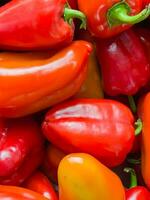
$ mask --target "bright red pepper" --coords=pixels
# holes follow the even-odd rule
[[[13,185],[18,185],[22,183],[25,179],[27,179],[40,164],[43,158],[44,148],[44,140],[41,133],[40,128],[34,120],[29,118],[22,118],[24,119],[10,120],[2,120],[1,118],[0,125],[0,184]]]
[[[142,136],[142,140],[141,163],[141,169],[142,173],[145,183],[150,190],[150,158],[150,133],[150,111],[149,113],[150,107],[150,93],[149,91],[140,101],[138,107],[138,113],[140,117],[141,118],[143,123]]]
[[[54,190],[52,185],[49,180],[42,172],[38,171],[37,171],[29,177],[23,185],[25,187],[33,191],[40,193],[45,197],[51,200],[56,200],[58,199],[56,194]]]
[[[96,157],[103,163],[109,166],[114,166],[118,165],[123,162],[127,154],[131,149],[135,137],[134,134],[134,119],[132,114],[130,110],[124,105],[118,102],[109,100],[87,99],[78,99],[63,103],[51,109],[47,114],[44,121],[42,126],[43,132],[47,138],[51,142],[66,153],[77,152],[85,152],[90,154]]]
[[[130,172],[131,174],[131,181],[130,188],[126,190],[126,200],[150,200],[150,192],[145,188],[147,187],[141,186],[137,186],[137,180],[136,175],[134,170],[130,168],[125,168],[126,173],[127,172]]]
[[[0,199],[3,200],[46,200],[48,199],[39,194],[30,190],[24,188],[12,186],[6,186],[0,185]]]
[[[132,95],[138,92],[138,90],[148,82],[150,76],[150,72],[149,63],[145,52],[142,44],[139,38],[134,32],[134,31],[130,29],[122,33],[116,37],[108,40],[99,40],[97,43],[97,53],[101,66],[104,89],[106,93],[112,96],[121,94],[128,95]]]
[[[131,27],[131,25],[132,25],[141,21],[148,17],[150,14],[150,8],[149,6],[142,11],[143,7],[143,1],[141,0],[127,0],[123,1],[115,0],[108,1],[104,0],[95,0],[93,3],[93,0],[87,0],[85,4],[85,0],[78,0],[78,6],[80,10],[84,12],[87,17],[89,30],[96,37],[98,37],[102,38],[111,37],[117,34],[122,32],[127,29]]]
[[[74,42],[51,57],[48,53],[43,52],[43,54],[35,53],[6,53],[4,52],[0,53],[0,93],[4,95],[0,95],[0,116],[7,117],[18,117],[30,114],[42,110],[66,99],[74,95],[80,88],[86,77],[88,59],[92,49],[90,44],[85,41],[76,41]]]
[[[31,50],[35,49],[37,50],[41,49],[60,48],[68,44],[72,41],[74,32],[74,27],[72,23],[72,18],[75,17],[80,18],[82,21],[81,27],[85,27],[85,16],[79,11],[74,11],[70,9],[65,7],[66,5],[66,0],[13,0],[0,7],[0,49],[23,50]],[[61,17],[64,13],[64,19]]]

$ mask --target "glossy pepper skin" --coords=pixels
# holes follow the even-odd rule
[[[133,123],[134,125],[134,119],[132,114],[130,110],[124,105],[116,101],[103,99],[75,99],[77,100],[68,101],[64,103],[58,105],[50,110],[46,115],[45,119],[43,123],[42,128],[44,134],[51,143],[55,145],[66,153],[82,152],[91,154],[97,158],[103,163],[110,167],[118,165],[123,162],[126,156],[131,149],[135,137]]]
[[[133,95],[137,93],[140,88],[144,86],[148,82],[150,75],[149,63],[145,52],[142,44],[138,36],[134,32],[134,31],[130,29],[113,38],[106,40],[99,40],[97,43],[97,53],[101,67],[103,81],[104,89],[107,94],[111,96],[115,96],[120,94],[127,95]]]
[[[148,58],[150,64],[150,39],[149,34],[150,36],[150,30],[147,28],[139,27],[135,27],[136,34],[140,37],[141,42],[142,42],[146,53]]]
[[[60,162],[66,155],[63,151],[59,149],[55,146],[51,144],[49,144],[46,150],[45,157],[44,155],[44,160],[42,165],[42,169],[48,178],[50,178],[53,182],[57,183],[58,181],[57,173],[59,164]]]
[[[85,80],[80,89],[75,96],[75,98],[103,98],[104,94],[103,93],[102,84],[100,74],[100,72],[97,59],[96,60],[96,55],[95,51],[93,51],[89,58],[88,65],[87,75]]]
[[[0,199],[3,200],[9,199],[10,200],[46,200],[48,199],[42,196],[42,195],[35,192],[21,187],[9,186],[0,185]]]
[[[144,187],[140,186],[139,186],[132,188],[126,191],[126,199],[129,200],[150,200],[150,194],[148,190]]]
[[[142,186],[137,186],[137,180],[135,172],[132,168],[125,168],[125,171],[129,173],[130,171],[131,175],[131,181],[130,188],[126,190],[126,200],[150,200],[150,193],[146,187]]]
[[[51,183],[47,177],[41,172],[39,171],[37,171],[29,177],[23,185],[24,187],[41,194],[45,197],[50,200],[58,200],[57,196]]]
[[[85,80],[80,89],[75,96],[77,98],[103,98],[104,94],[103,95],[102,83],[101,76],[99,68],[99,66],[96,54],[95,47],[93,47],[93,51],[90,56],[89,58],[88,65],[87,75]],[[80,29],[76,31],[76,37],[75,39],[79,40],[83,40],[87,41],[91,43],[94,43],[94,41],[92,37],[88,31],[86,30]]]
[[[78,6],[81,11],[84,12],[87,17],[88,25],[88,27],[92,35],[96,37],[102,38],[106,38],[114,36],[122,32],[131,27],[131,25],[139,22],[145,19],[150,13],[150,9],[148,8],[147,8],[142,11],[144,4],[143,6],[143,1],[139,0],[127,0],[123,1],[115,0],[110,1],[102,0],[95,0],[93,4],[93,0],[87,0],[85,4],[85,0],[78,0]],[[131,16],[131,15],[135,17],[131,17]]]
[[[87,64],[89,55],[92,49],[90,43],[83,41],[76,41],[67,47],[57,53],[51,57],[51,53],[47,55],[42,54],[39,60],[39,53],[37,54],[29,55],[24,53],[20,54],[12,53],[0,53],[0,83],[0,91],[3,95],[0,96],[0,116],[7,117],[18,117],[27,115],[41,110],[51,106],[68,98],[74,95],[80,88],[86,76],[87,68]],[[44,57],[41,59],[42,55]]]
[[[149,160],[150,154],[150,138],[149,140],[150,120],[149,112],[150,106],[150,92],[149,92],[140,100],[138,110],[139,116],[142,120],[143,124],[142,137],[142,156],[141,167],[142,173],[145,183],[150,190],[150,159]]]
[[[0,8],[0,49],[19,50],[35,50],[55,48],[59,48],[62,46],[68,45],[73,39],[74,28],[66,22],[64,20],[62,17],[64,10],[65,5],[67,0],[12,0]]]
[[[0,125],[0,184],[11,185],[19,185],[32,174],[35,169],[41,164],[43,158],[44,152],[44,140],[40,130],[40,128],[34,120],[29,118],[21,118],[23,119],[3,120],[1,118]]]
[[[59,193],[59,200],[78,200],[76,199],[85,200],[98,200],[103,199],[108,200],[112,199],[119,200],[125,200],[125,194],[123,186],[118,176],[105,166],[93,157],[87,154],[81,153],[75,153],[77,154],[72,154],[65,157],[60,163],[58,170]]]

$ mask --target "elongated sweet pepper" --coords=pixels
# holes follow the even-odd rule
[[[53,108],[47,113],[43,123],[42,128],[44,134],[48,140],[66,153],[82,152],[91,154],[100,160],[100,161],[108,166],[114,166],[118,165],[123,162],[126,156],[132,147],[135,136],[134,135],[134,119],[132,114],[130,110],[124,105],[116,101],[104,99],[75,99],[77,100],[68,101],[64,103],[60,104]]]
[[[119,33],[120,33],[129,28],[134,24],[139,22],[143,20],[149,16],[150,14],[150,9],[149,5],[143,10],[142,10],[144,5],[142,0],[127,0],[123,1],[115,0],[109,1],[103,0],[95,0],[93,3],[93,0],[87,0],[85,4],[85,0],[78,0],[78,6],[81,11],[84,12],[87,17],[89,29],[93,36],[102,38],[106,38],[114,36]]]
[[[63,151],[59,149],[55,146],[51,144],[49,144],[46,150],[45,157],[44,155],[44,160],[42,166],[42,168],[47,177],[49,177],[53,182],[57,183],[58,181],[57,173],[58,167],[60,162],[66,155]]]
[[[130,29],[122,33],[116,37],[106,40],[99,40],[97,43],[97,53],[101,66],[102,74],[104,89],[107,94],[112,96],[121,94],[126,95],[133,95],[137,93],[139,89],[143,87],[148,82],[150,75],[150,68],[148,60],[142,44],[138,36],[134,32],[134,31]]]
[[[142,120],[143,124],[142,137],[142,159],[141,164],[142,174],[145,182],[148,188],[150,189],[150,158],[150,136],[149,132],[150,128],[150,112],[149,114],[150,106],[150,92],[149,92],[140,100],[138,110],[139,115]]]
[[[75,41],[70,45],[57,53],[52,57],[46,53],[45,59],[38,58],[39,54],[35,54],[28,56],[28,54],[23,53],[19,54],[5,53],[0,53],[0,95],[0,112],[0,116],[9,117],[17,117],[22,116],[39,111],[45,108],[49,107],[70,97],[74,95],[80,88],[86,76],[88,58],[91,51],[91,46],[88,42],[82,41]],[[41,57],[44,56],[42,53]]]
[[[126,200],[150,200],[150,193],[146,187],[142,186],[138,186],[137,184],[137,180],[136,175],[134,169],[130,168],[125,168],[124,171],[126,171],[128,174],[130,171],[131,175],[131,181],[130,188],[126,190]]]
[[[46,200],[48,199],[44,197],[40,194],[27,189],[21,187],[9,186],[0,185],[0,199],[3,200],[9,199],[10,200]]]
[[[86,27],[86,22],[85,15],[79,11],[70,9],[66,7],[66,0],[13,0],[0,7],[0,49],[19,50],[27,50],[52,49],[56,48],[58,49],[67,45],[72,41],[74,33],[74,27],[72,21],[73,17],[80,18],[82,21],[81,27]],[[64,14],[64,20],[63,16]]]
[[[37,171],[29,177],[23,185],[24,187],[41,194],[45,197],[50,200],[56,200],[58,199],[56,194],[51,183],[47,177],[41,172],[39,171]]]
[[[103,165],[97,160],[93,157],[87,154],[81,153],[75,153],[77,154],[72,154],[65,157],[60,163],[58,170],[59,193],[59,200],[75,200],[79,199],[86,200],[99,200],[97,199],[108,200],[112,199],[119,200],[125,200],[125,194],[123,186],[118,176],[105,166]]]
[[[0,184],[11,185],[19,185],[32,174],[35,169],[41,164],[43,158],[44,152],[44,140],[40,130],[40,128],[34,120],[29,118],[24,118],[22,119],[2,120],[1,118],[0,123]]]

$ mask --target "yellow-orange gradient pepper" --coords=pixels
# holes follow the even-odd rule
[[[51,106],[68,98],[74,95],[80,88],[86,76],[87,66],[88,59],[92,49],[90,43],[83,41],[76,41],[72,43],[72,44],[56,53],[52,56],[53,55],[47,53],[42,55],[34,53],[32,55],[28,53],[0,53],[0,116],[5,117],[18,117],[30,114],[41,110]]]
[[[98,160],[91,156],[87,154],[81,153],[74,153],[76,154],[71,154],[63,158],[59,166],[58,171],[59,193],[59,200],[125,200],[125,191],[120,179],[119,178],[116,174],[99,162]]]

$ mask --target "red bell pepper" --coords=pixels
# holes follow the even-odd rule
[[[150,76],[150,72],[149,63],[145,52],[142,44],[139,38],[134,32],[134,31],[130,29],[124,32],[117,36],[117,37],[106,40],[99,40],[97,43],[97,53],[101,66],[104,89],[107,94],[112,96],[121,94],[126,95],[132,95],[136,94],[141,87],[145,85],[148,81]]]
[[[135,137],[134,134],[134,119],[132,114],[130,110],[124,105],[116,101],[100,99],[77,99],[75,100],[69,101],[52,108],[47,114],[44,121],[42,126],[43,132],[47,139],[55,145],[62,150],[67,153],[78,152],[83,152],[88,153],[94,156],[100,160],[100,161],[108,166],[114,166],[118,165],[122,163],[128,153],[131,149]]]
[[[43,49],[60,48],[68,44],[72,41],[74,32],[74,27],[72,21],[73,17],[80,18],[82,21],[81,27],[85,28],[86,24],[86,18],[84,14],[79,11],[70,9],[66,7],[66,0],[13,0],[0,7],[0,49],[23,50],[30,50],[37,49],[35,50]],[[64,20],[62,17],[64,14]]]
[[[10,186],[6,186],[0,185],[0,199],[3,200],[46,200],[48,199],[39,194],[30,190],[20,187]]]
[[[125,168],[124,172],[125,170],[128,174],[130,171],[131,175],[131,181],[130,188],[126,190],[126,200],[150,200],[150,193],[146,187],[142,186],[137,186],[137,180],[135,172],[132,168]]]
[[[142,141],[141,162],[141,169],[142,173],[145,183],[150,190],[150,158],[150,133],[150,111],[149,113],[150,107],[150,92],[149,92],[141,99],[140,100],[138,107],[138,113],[140,117],[141,118],[143,123],[142,136]]]
[[[87,154],[81,153],[76,153],[69,155],[62,159],[59,166],[58,171],[59,193],[59,200],[112,200],[110,199],[119,200],[125,200],[125,193],[124,188],[119,177],[113,172],[93,157]]]
[[[23,185],[24,187],[41,194],[48,199],[52,200],[56,200],[58,199],[56,194],[54,190],[52,185],[49,180],[42,172],[38,171],[37,171],[29,177]]]
[[[147,54],[148,60],[149,58],[149,64],[150,62],[150,36],[149,38],[150,33],[150,29],[146,28],[136,27],[134,29],[136,33],[140,38],[140,39],[144,46],[145,50],[145,51]]]
[[[143,1],[141,0],[127,0],[123,1],[117,0],[110,1],[102,0],[95,0],[93,3],[93,0],[87,0],[85,4],[85,0],[78,0],[78,6],[80,10],[84,12],[87,17],[89,29],[93,36],[103,38],[115,36],[116,34],[120,33],[129,28],[134,24],[139,22],[143,20],[149,16],[150,14],[150,9],[149,4],[143,11]]]
[[[34,120],[29,118],[23,118],[25,119],[9,120],[2,120],[1,118],[0,125],[0,184],[13,185],[18,185],[20,184],[31,175],[36,168],[40,165],[43,158],[44,148],[44,140],[41,133],[40,128]]]
[[[68,2],[71,7],[71,8],[76,9],[77,9],[77,0],[68,0]]]
[[[18,117],[23,116],[40,111],[57,103],[65,100],[74,95],[80,88],[86,77],[87,67],[89,55],[92,49],[91,45],[85,41],[76,41],[74,42],[51,57],[50,53],[43,52],[43,54],[35,53],[8,53],[0,52],[0,93],[4,95],[0,95],[0,117]]]

